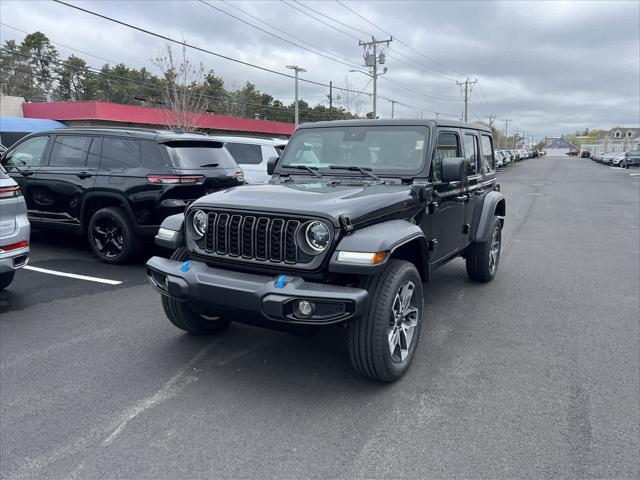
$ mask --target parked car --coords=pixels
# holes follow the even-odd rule
[[[511,159],[511,155],[508,151],[504,150],[499,151],[501,152],[503,159],[504,166],[506,166],[510,164],[512,160]]]
[[[512,153],[514,162],[520,161],[523,158],[518,150],[511,150],[510,153]]]
[[[244,183],[243,173],[222,143],[206,136],[144,129],[67,128],[31,134],[12,146],[3,156],[1,162],[14,180],[20,185],[25,198],[31,223],[37,227],[62,229],[87,236],[90,246],[100,259],[109,263],[124,263],[132,259],[140,249],[144,238],[152,238],[163,219],[172,214],[183,212],[187,205],[203,195]]]
[[[226,147],[243,170],[245,175],[245,179],[247,183],[267,183],[271,177],[267,173],[267,163],[270,157],[279,157],[282,153],[288,140],[264,138],[242,137],[214,136],[212,138],[224,143]]]
[[[571,148],[567,153],[568,156],[578,156],[579,152],[579,150],[574,148]]]
[[[602,159],[602,163],[606,165],[611,165],[613,162],[614,157],[618,154],[615,152],[611,152],[603,154]]]
[[[538,150],[536,149],[530,149],[528,150],[529,156],[530,158],[534,158],[538,157]]]
[[[500,151],[495,151],[494,155],[495,155],[496,162],[496,166],[497,168],[501,168],[505,166],[504,157]]]
[[[165,314],[176,327],[197,335],[218,334],[234,320],[285,329],[316,329],[323,325],[346,324],[350,359],[357,373],[386,383],[403,377],[416,351],[424,316],[423,282],[429,281],[432,270],[454,258],[464,256],[468,275],[473,281],[488,282],[494,278],[499,264],[506,201],[496,182],[491,130],[477,124],[427,120],[354,120],[303,124],[298,127],[281,158],[270,161],[271,184],[227,189],[195,200],[184,213],[166,218],[156,238],[159,245],[176,249],[171,258],[153,257],[147,263],[147,276],[151,286],[160,293]]]
[[[583,158],[590,158],[591,154],[591,152],[587,150],[582,150],[580,154],[580,157]]]
[[[547,152],[545,151],[547,150],[541,149],[543,150],[539,150],[539,155],[541,156],[545,156]]]
[[[12,283],[16,271],[27,264],[29,256],[30,224],[27,217],[27,208],[20,188],[0,164],[0,211],[3,215],[0,215],[0,291],[6,288]]]
[[[602,152],[591,153],[591,159],[601,164],[604,153]]]
[[[622,167],[625,160],[626,160],[627,154],[626,152],[621,152],[623,153],[619,153],[612,157],[611,164],[614,166]]]
[[[628,152],[624,161],[624,165],[623,166],[624,168],[635,167],[640,167],[640,150],[633,150]]]

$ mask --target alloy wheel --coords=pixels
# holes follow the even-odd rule
[[[124,247],[124,235],[122,229],[114,219],[108,218],[100,218],[95,224],[93,228],[93,240],[99,253],[105,257],[109,258],[113,258],[120,255]]]
[[[388,334],[388,342],[391,359],[397,363],[402,363],[407,357],[414,338],[415,331],[419,318],[419,310],[416,305],[418,300],[414,297],[415,285],[412,281],[406,281],[399,289],[395,296],[392,306],[392,312]]]
[[[501,242],[500,226],[496,225],[494,229],[492,234],[490,247],[489,252],[489,270],[492,275],[495,273],[499,259]]]

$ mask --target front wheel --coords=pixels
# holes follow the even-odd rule
[[[369,293],[369,308],[365,315],[351,322],[348,327],[348,343],[351,362],[357,372],[372,379],[384,382],[391,382],[399,379],[406,373],[414,355],[421,331],[421,319],[423,311],[423,302],[422,281],[414,265],[404,260],[390,260],[383,272],[378,275],[365,278],[364,285]]]
[[[469,278],[474,281],[483,282],[488,282],[492,280],[496,274],[500,258],[502,242],[501,241],[501,235],[502,225],[498,217],[494,217],[491,227],[489,238],[483,242],[473,243],[469,248],[466,257],[466,268]]]
[[[193,335],[203,336],[218,333],[226,329],[230,323],[230,320],[217,316],[206,316],[198,313],[192,310],[188,307],[187,303],[178,301],[162,294],[161,299],[164,312],[171,323],[178,328],[187,332]],[[189,259],[188,252],[185,248],[179,248],[172,254],[171,259],[178,261],[185,261]]]
[[[122,208],[116,207],[106,207],[95,212],[90,219],[87,232],[90,245],[95,254],[104,262],[115,264],[123,264],[129,262],[139,251],[140,245],[140,241],[137,237],[134,229],[126,213]]]
[[[0,291],[4,290],[7,287],[11,284],[13,280],[15,275],[15,271],[11,269],[11,271],[0,273]]]

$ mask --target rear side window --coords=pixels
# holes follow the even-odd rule
[[[63,167],[84,167],[92,140],[92,136],[76,136],[68,135],[60,136],[55,137],[49,164],[52,166]]]
[[[455,133],[443,132],[439,134],[436,150],[434,157],[432,169],[434,180],[439,180],[441,177],[441,167],[443,158],[456,157],[461,157],[460,148],[459,136]]]
[[[262,163],[262,153],[260,145],[240,143],[233,143],[229,142],[224,145],[232,155],[235,161],[239,164],[252,164],[256,165]]]
[[[112,137],[104,137],[103,141],[101,163],[101,169],[118,169],[135,168],[141,164],[141,142],[137,140]]]
[[[492,138],[487,135],[482,135],[481,141],[482,153],[482,173],[486,174],[495,171],[495,162],[493,153]]]
[[[181,169],[200,169],[223,168],[237,168],[237,164],[228,150],[224,147],[222,143],[206,141],[176,141],[164,143],[174,168]]]
[[[15,165],[19,168],[23,166],[31,167],[41,165],[49,139],[49,136],[38,136],[28,139],[6,154],[3,160],[3,165],[7,166],[11,166]]]
[[[465,149],[466,171],[467,176],[472,176],[478,173],[477,165],[478,157],[478,141],[476,136],[471,134],[466,134],[464,138],[465,145]]]

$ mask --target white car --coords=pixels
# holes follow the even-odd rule
[[[274,138],[242,137],[238,136],[219,136],[215,135],[211,137],[223,143],[232,155],[235,160],[244,172],[246,182],[250,184],[261,183],[268,183],[271,177],[267,173],[267,161],[274,156],[279,157],[282,153],[288,141],[280,139]]]
[[[611,162],[613,166],[621,166],[626,159],[627,153],[625,152],[621,152],[623,153],[619,153],[613,157]]]
[[[495,151],[496,167],[499,168],[504,167],[505,163],[504,162],[504,157],[501,151]]]

